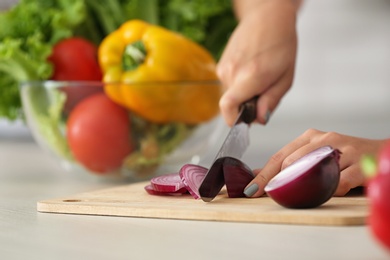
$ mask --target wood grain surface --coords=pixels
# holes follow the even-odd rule
[[[287,209],[280,206],[267,197],[251,199],[245,198],[228,198],[226,192],[222,191],[213,201],[208,203],[193,199],[190,195],[174,196],[155,196],[147,194],[144,189],[146,182],[138,183],[78,194],[62,198],[44,200],[37,203],[38,212],[95,215],[175,219],[219,221],[263,223],[317,225],[345,226],[350,225],[364,225],[368,212],[367,198],[361,196],[334,197],[320,207],[312,209]]]

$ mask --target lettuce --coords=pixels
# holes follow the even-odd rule
[[[172,0],[168,1],[160,1],[160,19],[159,24],[171,30],[176,31],[195,41],[202,45],[212,53],[215,59],[219,59],[230,35],[234,29],[237,23],[233,13],[232,4],[232,0],[191,0]]]
[[[25,0],[21,0],[21,2],[8,11],[0,13],[0,116],[12,120],[17,119],[22,117],[21,102],[18,89],[21,82],[33,80],[44,80],[50,78],[53,69],[51,64],[47,60],[55,43],[64,38],[71,36],[75,28],[82,23],[86,14],[85,7],[82,1],[74,0],[59,0],[55,1],[43,0],[37,0],[33,1]]]
[[[52,65],[47,60],[54,45],[60,40],[73,36],[80,36],[89,40],[98,45],[104,37],[116,29],[124,22],[131,19],[142,19],[151,23],[160,25],[182,34],[207,48],[213,55],[218,60],[230,34],[237,24],[232,11],[231,0],[100,0],[20,0],[18,4],[6,11],[0,12],[0,118],[6,118],[12,120],[23,117],[18,87],[20,83],[25,81],[50,79],[53,70]]]
[[[12,119],[19,117],[21,113],[20,108],[21,107],[18,89],[19,82],[36,79],[44,79],[50,77],[53,68],[46,61],[47,57],[50,53],[51,49],[49,45],[42,43],[40,34],[35,34],[25,40],[8,38],[4,39],[0,44],[0,101],[0,115]]]
[[[40,82],[29,82],[22,85],[20,89],[22,98],[24,102],[24,105],[31,121],[29,126],[33,133],[36,134],[36,140],[44,147],[51,148],[48,149],[61,158],[65,158],[69,160],[73,160],[73,158],[67,143],[65,132],[66,125],[62,117],[63,117],[62,111],[66,101],[66,94],[56,88],[47,84],[44,88]]]

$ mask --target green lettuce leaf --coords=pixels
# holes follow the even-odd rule
[[[47,60],[52,50],[53,45],[61,39],[69,37],[73,35],[73,31],[83,22],[86,15],[86,9],[83,1],[75,0],[21,0],[18,4],[8,11],[0,13],[0,117],[6,118],[12,120],[17,119],[22,117],[21,101],[18,88],[21,82],[33,80],[42,80],[49,79],[52,74],[53,69],[51,64]]]
[[[40,82],[32,82],[28,83],[22,84],[21,89],[21,94],[26,110],[26,114],[28,112],[29,126],[36,138],[36,141],[40,143],[44,147],[48,148],[61,158],[72,160],[73,158],[68,145],[65,132],[66,124],[62,113],[66,100],[66,94],[53,86],[46,84],[45,88]]]

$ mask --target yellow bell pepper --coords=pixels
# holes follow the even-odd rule
[[[150,121],[158,123],[166,123],[177,122],[191,124],[196,124],[209,120],[218,114],[219,110],[218,104],[221,93],[221,88],[218,84],[210,82],[217,80],[215,69],[216,63],[208,51],[194,42],[178,34],[158,26],[149,24],[140,20],[130,20],[106,37],[99,47],[99,62],[104,74],[103,80],[106,84],[105,91],[111,99]],[[191,83],[185,84],[175,84],[174,81],[209,81],[208,84],[195,84]]]

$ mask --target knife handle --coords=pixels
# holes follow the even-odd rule
[[[244,122],[248,124],[252,123],[256,118],[257,116],[257,101],[259,97],[260,96],[256,96],[245,102],[241,105],[240,110],[242,110],[242,112],[240,116],[239,122]]]

